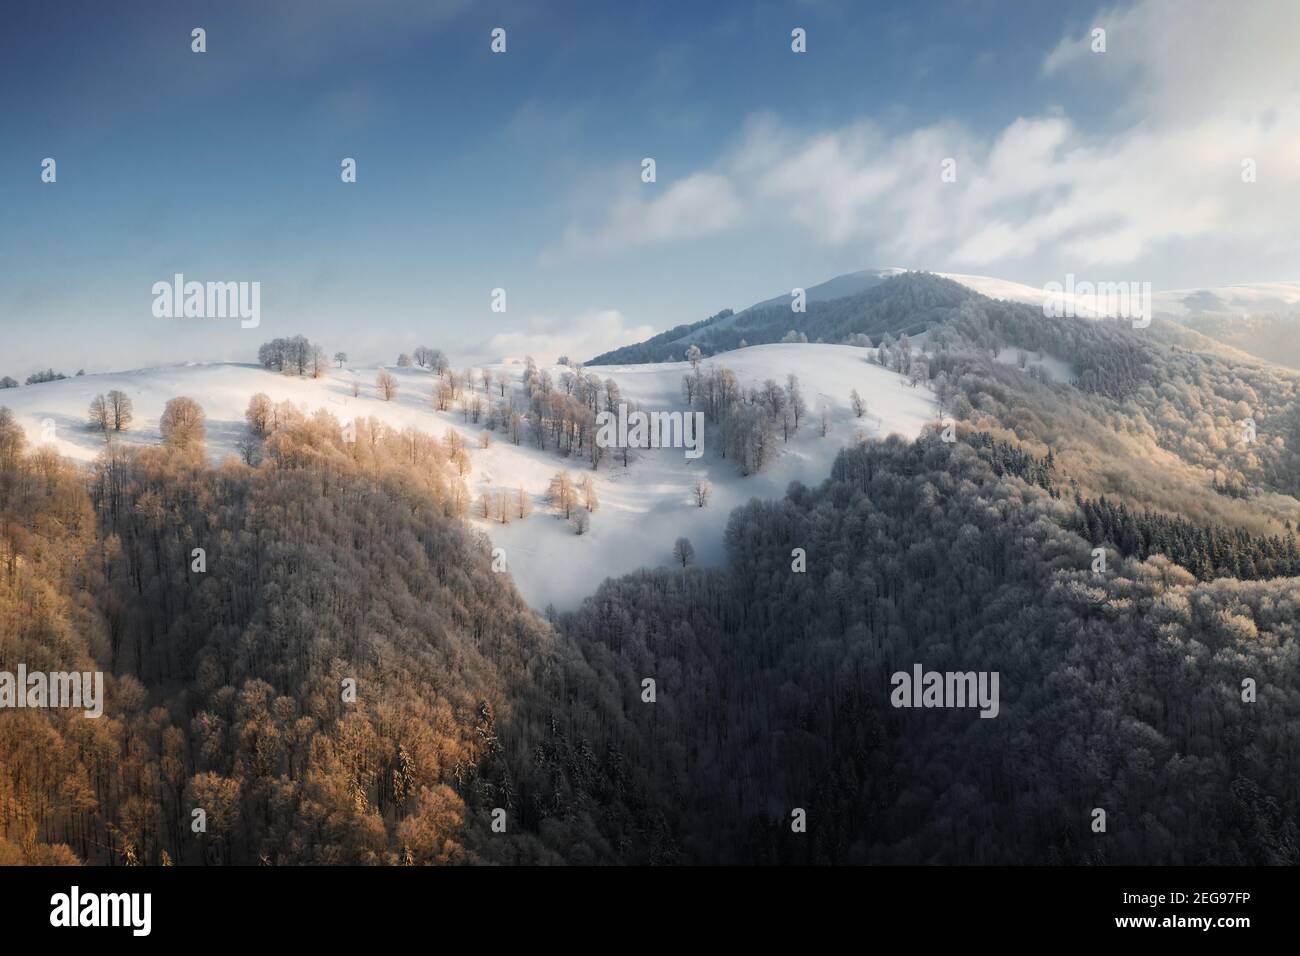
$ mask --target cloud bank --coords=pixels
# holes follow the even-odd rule
[[[890,136],[868,117],[822,130],[800,129],[773,115],[752,116],[743,132],[713,164],[674,183],[643,186],[641,193],[612,196],[596,221],[573,222],[552,252],[559,255],[614,254],[640,246],[693,240],[743,229],[796,228],[809,241],[831,247],[854,244],[870,251],[873,261],[932,262],[982,269],[1053,253],[1082,269],[1137,264],[1170,242],[1203,241],[1287,250],[1300,246],[1292,223],[1300,202],[1300,75],[1290,66],[1300,42],[1300,8],[1285,0],[1231,6],[1203,1],[1146,0],[1130,7],[1107,10],[1043,55],[1042,73],[1096,104],[1095,113],[1073,118],[1049,104],[989,135],[954,119]],[[1106,52],[1092,51],[1093,27],[1106,29]],[[1119,117],[1113,128],[1093,129],[1093,116]]]

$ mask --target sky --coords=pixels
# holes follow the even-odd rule
[[[8,1],[0,24],[0,374],[21,379],[36,369],[107,371],[184,361],[251,361],[263,340],[301,333],[357,363],[388,362],[421,344],[444,349],[458,364],[526,354],[580,358],[851,271],[891,266],[998,276],[1036,286],[1074,276],[1097,281],[1150,281],[1157,290],[1300,278],[1300,4],[1290,1],[1141,0],[1118,4],[975,1],[476,3],[465,0]],[[179,272],[191,281],[260,282],[260,321],[155,317],[153,285]],[[356,160],[356,183],[341,181],[343,158]],[[206,30],[206,53],[192,52],[192,29]],[[791,50],[793,29],[806,31],[806,53]],[[493,29],[505,29],[505,53],[491,51]],[[55,159],[56,182],[42,181],[44,159]],[[491,310],[495,288],[506,290],[504,313]],[[655,159],[655,182],[643,182],[643,159]]]

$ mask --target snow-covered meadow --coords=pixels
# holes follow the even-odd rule
[[[756,476],[740,477],[732,461],[719,458],[710,426],[704,430],[704,456],[692,461],[679,449],[638,449],[625,469],[619,455],[609,454],[594,475],[599,506],[581,537],[547,506],[545,496],[551,477],[566,467],[577,477],[590,471],[589,462],[523,443],[513,446],[502,431],[493,432],[491,447],[479,447],[484,426],[467,422],[459,409],[437,412],[430,397],[437,377],[427,369],[383,366],[400,384],[393,401],[383,402],[374,386],[379,367],[335,367],[319,379],[289,377],[249,364],[190,364],[86,376],[0,391],[0,406],[10,407],[34,444],[48,437],[61,454],[90,463],[105,445],[103,435],[87,427],[87,408],[94,397],[118,388],[132,399],[136,421],[119,440],[135,443],[160,442],[159,419],[167,400],[181,395],[195,399],[206,411],[208,449],[214,460],[235,453],[248,430],[243,417],[250,397],[261,391],[275,401],[290,400],[309,412],[326,408],[341,421],[373,416],[396,427],[413,426],[440,437],[449,427],[464,435],[472,464],[466,480],[475,501],[481,491],[522,489],[532,498],[532,516],[505,524],[472,518],[505,553],[507,566],[523,596],[536,607],[574,607],[606,577],[673,562],[672,547],[679,535],[691,539],[698,565],[716,565],[723,559],[723,534],[730,509],[752,498],[779,498],[793,479],[815,485],[827,476],[836,452],[861,432],[868,437],[915,436],[936,414],[933,393],[870,361],[874,350],[823,344],[769,344],[729,352],[701,364],[723,364],[746,388],[770,378],[784,385],[787,374],[797,375],[809,410],[806,420],[769,466]],[[587,373],[616,380],[624,400],[650,410],[686,410],[681,380],[691,367],[684,363],[591,367]],[[518,388],[525,365],[509,362],[486,366],[496,379],[506,375],[510,387]],[[705,508],[697,507],[691,491],[700,476],[712,484],[711,500]],[[867,401],[867,415],[857,419],[849,405],[853,388]],[[820,436],[821,409],[829,411],[830,433]],[[563,367],[549,367],[557,381]]]

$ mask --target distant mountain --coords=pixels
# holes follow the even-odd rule
[[[1184,325],[1220,343],[1272,363],[1300,370],[1300,316],[1271,314],[1257,315],[1228,315],[1206,313],[1188,316],[1182,320]]]
[[[680,325],[641,342],[607,352],[592,359],[590,365],[636,364],[681,359],[689,345],[697,345],[707,355],[743,346],[781,341],[793,330],[811,341],[840,342],[855,332],[875,338],[888,333],[895,337],[905,333],[913,337],[949,317],[949,311],[972,293],[996,300],[1039,306],[1050,298],[1063,299],[1077,317],[1100,317],[1089,297],[1049,292],[1044,288],[988,276],[910,271],[896,267],[864,270],[838,276],[806,289],[807,312],[792,313],[790,293],[774,296],[738,312],[727,309],[697,323]],[[1265,360],[1300,369],[1300,282],[1271,282],[1239,285],[1159,291],[1152,293],[1152,314],[1184,324],[1217,341]],[[906,312],[908,303],[921,307],[919,312]],[[944,295],[935,279],[948,282]]]
[[[1300,315],[1300,282],[1269,282],[1230,286],[1165,291],[1154,294],[1154,313],[1180,319],[1211,316],[1274,315]]]
[[[697,345],[706,356],[746,346],[779,342],[793,332],[808,342],[842,343],[852,334],[864,334],[874,341],[887,334],[916,336],[954,316],[961,304],[977,296],[972,289],[945,277],[930,273],[888,269],[864,271],[840,276],[806,290],[806,312],[793,312],[789,294],[760,302],[736,314],[727,309],[702,322],[669,330],[644,342],[619,348],[593,358],[588,365],[640,364],[682,359],[688,346]]]
[[[1167,291],[1155,294],[1153,308],[1154,314],[1172,319],[1220,343],[1269,362],[1300,370],[1300,282],[1275,282],[1246,285]]]
[[[893,267],[892,268],[863,270],[838,276],[806,289],[806,297],[808,302],[823,302],[858,294],[876,286],[893,277],[906,274],[909,270]],[[788,309],[791,297],[789,292],[755,304],[748,311],[776,305],[785,305]]]

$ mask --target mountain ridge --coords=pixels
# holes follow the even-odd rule
[[[602,353],[585,364],[604,365],[665,361],[684,357],[685,350],[695,344],[707,354],[773,341],[771,330],[756,329],[755,324],[788,325],[787,331],[801,332],[813,341],[806,328],[809,312],[830,310],[830,304],[844,300],[841,311],[871,305],[864,295],[892,282],[910,283],[919,275],[946,280],[983,298],[1040,306],[1053,297],[1079,317],[1096,318],[1104,314],[1087,295],[1054,292],[998,277],[886,267],[841,274],[804,289],[807,313],[790,312],[792,292],[764,299],[737,312],[728,307],[699,322],[680,324],[645,340]],[[1268,361],[1275,360],[1241,344],[1244,337],[1223,327],[1239,317],[1263,315],[1290,317],[1300,316],[1300,282],[1280,281],[1155,291],[1151,295],[1151,312],[1155,316],[1188,325],[1217,340]],[[870,320],[849,331],[866,334],[915,335],[924,330],[916,321],[876,327],[876,333],[869,331]],[[1288,360],[1282,363],[1296,368],[1297,361]],[[734,337],[727,333],[736,329],[744,330]]]

